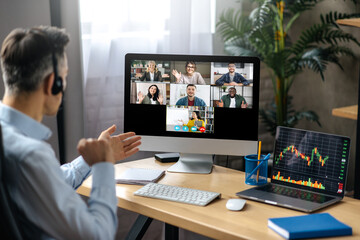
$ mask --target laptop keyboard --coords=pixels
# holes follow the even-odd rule
[[[283,186],[269,184],[259,188],[264,191],[269,192],[281,195],[290,197],[304,200],[317,203],[323,203],[333,199],[333,197],[327,196],[320,194],[315,193],[297,189],[290,188]]]

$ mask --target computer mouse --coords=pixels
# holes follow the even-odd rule
[[[240,211],[244,206],[246,202],[246,200],[242,199],[229,199],[226,204],[226,208],[229,210],[234,211]]]

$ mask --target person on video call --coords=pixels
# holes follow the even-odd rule
[[[218,107],[233,108],[247,108],[248,106],[247,102],[246,102],[245,98],[237,94],[236,93],[236,88],[234,87],[232,87],[228,89],[229,94],[223,96],[218,104]]]
[[[140,91],[138,94],[139,104],[145,104],[162,105],[163,103],[163,97],[164,96],[160,95],[160,91],[157,85],[151,85],[148,89],[148,93],[144,96],[142,92]]]
[[[139,80],[144,81],[157,81],[161,82],[162,80],[162,76],[161,72],[157,69],[155,61],[149,61],[148,64],[148,68],[142,75],[139,79]]]
[[[191,84],[204,85],[206,84],[204,80],[199,72],[196,72],[196,66],[195,62],[191,61],[187,61],[185,65],[185,74],[183,74],[174,69],[172,72],[172,73],[176,79],[176,83],[179,84]]]
[[[3,165],[9,200],[14,206],[16,210],[15,216],[18,221],[23,239],[114,239],[117,227],[117,200],[115,192],[114,165],[115,161],[121,160],[137,152],[140,144],[140,138],[133,133],[128,133],[112,136],[116,129],[115,124],[102,132],[98,139],[81,139],[78,143],[77,148],[81,156],[69,163],[60,166],[54,151],[47,142],[51,134],[50,129],[41,123],[44,115],[55,116],[61,103],[66,84],[68,69],[67,58],[64,48],[70,40],[65,31],[54,27],[46,27],[42,26],[29,29],[15,29],[7,36],[2,45],[1,52],[1,65],[5,89],[5,93],[0,104],[0,119],[3,135],[5,159]],[[89,175],[91,170],[92,176],[92,191],[87,205],[75,191]]]
[[[196,86],[193,84],[188,84],[186,90],[187,96],[184,97],[179,99],[176,103],[176,105],[191,106],[206,106],[205,102],[202,99],[195,96],[196,92]]]
[[[200,115],[199,111],[193,111],[191,120],[190,120],[185,124],[183,120],[180,120],[184,126],[187,126],[192,132],[192,127],[194,127],[194,126],[198,129],[195,131],[199,131],[201,127],[205,127],[205,124]]]
[[[235,63],[230,63],[229,62],[228,67],[229,72],[221,76],[215,83],[215,84],[219,86],[226,85],[230,85],[234,86],[239,85],[243,85],[245,86],[249,85],[249,82],[240,74],[236,72],[235,73],[236,68]]]

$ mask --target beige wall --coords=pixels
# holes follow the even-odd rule
[[[351,138],[351,148],[348,181],[347,189],[353,189],[356,139],[356,121],[332,116],[332,109],[334,108],[357,104],[358,100],[359,66],[360,62],[356,59],[348,57],[342,57],[340,62],[344,69],[344,72],[337,66],[333,64],[328,65],[325,75],[325,81],[321,80],[320,75],[307,70],[297,76],[291,90],[290,94],[294,96],[294,106],[298,109],[302,109],[314,110],[320,117],[321,127],[314,123],[303,121],[297,126],[301,128],[319,131],[348,136]],[[359,12],[360,6],[355,7],[351,1],[343,1],[327,0],[319,4],[314,11],[304,13],[295,26],[311,26],[314,22],[319,22],[321,13],[325,14],[331,10],[340,13],[352,13]],[[341,29],[353,34],[360,42],[360,28],[348,27],[342,26]],[[349,45],[353,49],[358,58],[360,54],[360,48],[353,44]],[[297,27],[294,32],[289,33],[293,36],[298,36],[303,28]]]

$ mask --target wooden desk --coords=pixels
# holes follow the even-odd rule
[[[214,166],[212,174],[190,174],[172,173],[166,172],[165,176],[158,182],[161,183],[217,192],[221,193],[222,197],[203,207],[162,200],[152,199],[133,195],[134,192],[143,186],[135,185],[118,184],[116,187],[116,192],[118,199],[118,207],[126,209],[196,233],[217,239],[284,239],[267,227],[268,218],[304,215],[305,213],[248,200],[242,211],[234,212],[227,210],[225,206],[226,202],[229,198],[236,198],[235,193],[250,187],[244,183],[244,173],[242,172],[218,166]],[[318,212],[328,212],[339,220],[349,225],[353,228],[353,236],[341,237],[335,239],[360,239],[360,225],[358,222],[360,218],[360,201],[355,199],[345,197],[344,200],[337,204],[324,209]],[[123,163],[116,165],[116,174],[119,174],[127,168],[135,167],[144,168],[167,169],[171,164],[163,164],[151,158],[135,161]],[[91,187],[91,177],[78,189],[78,193],[89,197]]]

